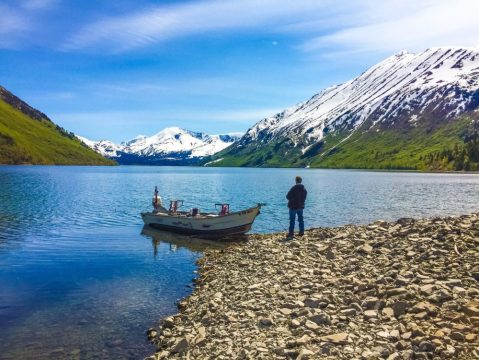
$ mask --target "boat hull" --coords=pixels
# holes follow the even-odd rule
[[[260,210],[260,206],[228,214],[223,216],[205,217],[202,216],[198,217],[179,215],[167,213],[153,213],[149,212],[141,214],[145,225],[162,230],[183,234],[212,238],[219,238],[234,235],[244,234],[250,230],[254,221]]]

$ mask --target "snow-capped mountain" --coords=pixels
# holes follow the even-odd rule
[[[242,165],[281,165],[279,157],[285,157],[295,166],[318,165],[331,155],[345,151],[349,142],[360,140],[360,134],[384,132],[394,130],[413,134],[416,128],[429,127],[431,133],[442,128],[465,113],[474,117],[479,106],[479,48],[432,48],[418,54],[412,54],[404,51],[388,58],[369,69],[356,78],[339,85],[332,86],[320,92],[307,101],[289,108],[273,116],[263,119],[250,128],[242,138],[220,155],[226,160],[217,164],[228,165],[227,157],[243,158]]]
[[[114,143],[108,140],[94,141],[88,139],[77,135],[76,137],[90,148],[105,157],[112,158],[117,157],[119,152],[123,151],[123,146],[114,144]]]
[[[195,164],[205,157],[210,156],[226,148],[239,139],[239,136],[233,135],[211,135],[189,131],[175,127],[169,127],[152,136],[147,136],[141,135],[129,141],[116,144],[108,140],[94,141],[78,136],[79,139],[92,149],[104,156],[115,160],[122,164]]]

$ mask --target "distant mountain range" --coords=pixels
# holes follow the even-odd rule
[[[35,109],[19,98],[4,88],[0,86],[0,164],[57,164],[106,165],[114,165],[113,161],[104,158],[87,147],[75,138],[74,134],[67,131],[54,123],[43,113]]]
[[[241,139],[209,160],[210,166],[268,166],[291,167],[366,168],[437,170],[479,170],[479,147],[478,143],[479,117],[479,48],[432,48],[418,54],[402,52],[388,58],[369,69],[356,78],[339,85],[329,87],[306,101],[260,121],[250,128]]]
[[[144,135],[118,145],[108,140],[94,141],[74,135],[55,124],[43,113],[33,108],[0,86],[0,164],[112,164],[114,160],[121,164],[236,166],[351,168],[431,170],[479,170],[479,48],[430,48],[419,54],[401,52],[384,60],[350,81],[327,88],[306,101],[256,123],[243,136],[231,135],[209,135],[176,128],[168,128],[150,137]]]
[[[196,165],[200,163],[205,159],[226,148],[239,139],[241,137],[234,134],[218,135],[208,135],[204,133],[194,132],[174,127],[169,127],[154,135],[149,137],[141,135],[129,141],[117,144],[107,140],[95,141],[90,140],[83,137],[77,136],[81,141],[100,154],[108,158],[113,159],[121,164],[173,165]]]

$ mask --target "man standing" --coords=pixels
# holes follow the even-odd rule
[[[286,196],[288,203],[290,222],[288,238],[293,238],[294,234],[294,229],[296,216],[297,214],[299,226],[299,236],[304,236],[304,229],[303,210],[305,205],[305,201],[307,196],[307,191],[302,183],[302,179],[300,176],[296,176],[296,184],[291,188]]]

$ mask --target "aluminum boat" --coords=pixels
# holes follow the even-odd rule
[[[180,207],[184,205],[182,200],[172,200],[168,209],[162,206],[161,199],[158,195],[158,191],[156,187],[152,203],[154,208],[151,212],[145,212],[141,213],[142,219],[146,225],[162,230],[191,235],[196,235],[201,237],[214,238],[229,237],[227,236],[244,234],[250,230],[256,217],[260,214],[260,209],[263,204],[258,203],[257,205],[247,209],[231,212],[228,204],[215,204],[215,207],[219,207],[219,211],[215,213],[201,212],[196,207],[188,211],[180,211]]]

